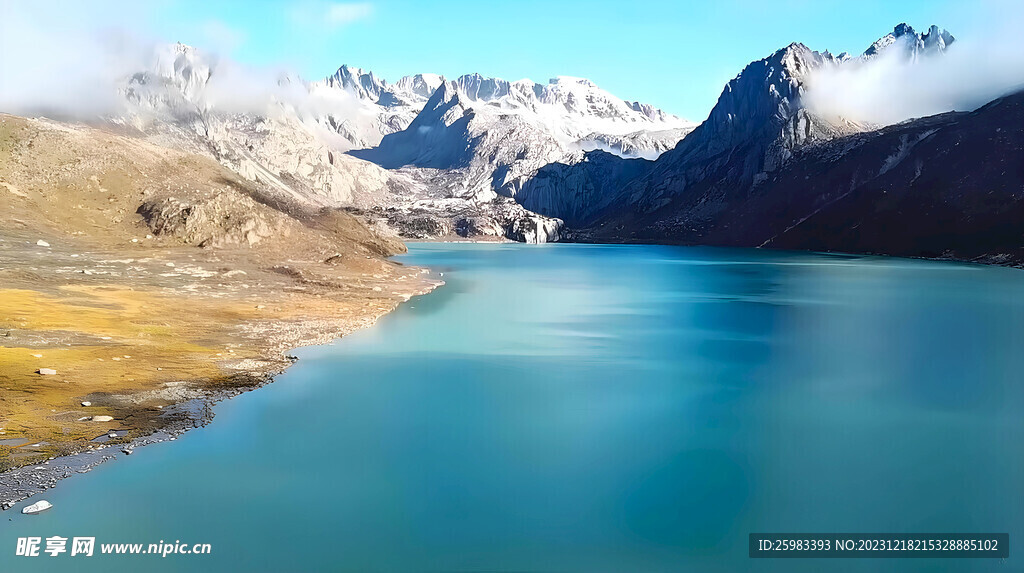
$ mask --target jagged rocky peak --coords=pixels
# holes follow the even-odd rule
[[[121,111],[127,114],[137,116],[168,112],[173,116],[192,117],[210,107],[204,95],[218,65],[215,58],[190,46],[180,43],[161,45],[154,49],[144,67],[128,77],[122,79],[117,89],[127,107]]]
[[[646,116],[635,116],[633,108],[623,101],[600,89],[591,81],[581,78],[561,76],[550,80],[548,84],[541,88],[539,98],[541,102],[564,106],[568,112],[584,116],[629,120],[646,119]]]
[[[484,77],[478,73],[462,75],[453,82],[453,86],[462,92],[471,101],[479,101],[486,102],[493,101],[511,94],[513,83],[499,78]]]
[[[602,89],[588,79],[568,76],[561,76],[550,79],[547,84],[536,83],[527,79],[512,81],[488,77],[475,73],[461,76],[452,83],[468,103],[494,103],[506,108],[520,108],[535,112],[619,122],[623,124],[639,124],[632,130],[639,129],[645,124],[662,124],[658,130],[692,125],[685,120],[649,105],[624,101]]]
[[[902,55],[910,59],[915,59],[920,56],[942,52],[956,40],[949,32],[934,25],[930,26],[927,32],[919,34],[909,24],[901,23],[896,26],[892,32],[880,38],[865,50],[863,57],[868,58],[874,57],[894,47],[900,51]]]
[[[170,84],[189,100],[196,101],[199,97],[212,76],[216,62],[191,46],[179,42],[174,44],[162,45],[155,50],[153,60],[148,70],[141,71],[130,78],[129,85],[150,85],[155,79],[162,83]]]
[[[653,121],[660,122],[664,122],[679,118],[660,109],[650,104],[643,103],[636,101],[626,101],[625,103],[632,109]]]
[[[445,81],[442,76],[435,74],[417,74],[412,76],[405,76],[401,78],[394,84],[393,88],[397,93],[413,95],[425,100],[430,98],[438,87]]]
[[[810,72],[838,59],[828,53],[817,52],[800,43],[793,43],[765,58],[751,63],[726,85],[716,104],[700,130],[713,139],[711,147],[727,148],[746,140],[757,131],[767,124],[780,125],[802,107],[801,99],[805,80]]]
[[[376,77],[372,71],[366,71],[360,68],[342,65],[335,73],[324,80],[324,84],[330,87],[348,90],[362,99],[376,101],[388,88],[387,83],[383,80]]]
[[[775,102],[786,100],[792,102],[799,96],[803,81],[810,72],[824,64],[829,56],[812,50],[800,43],[794,43],[777,51],[768,57],[750,64],[735,78],[727,86],[721,97],[728,99],[732,94],[742,94],[741,87],[749,87],[761,92]]]
[[[923,47],[926,51],[943,51],[956,40],[947,30],[938,28],[936,25],[931,25],[928,32],[922,35],[921,40]]]
[[[664,129],[691,126],[690,122],[649,105],[636,102],[625,101],[602,89],[588,79],[564,76],[551,79],[547,85],[538,85],[534,88],[540,102],[566,108],[567,112],[578,116],[601,120],[611,120],[624,124],[634,124],[633,129],[650,129],[649,124],[662,124],[656,129]]]
[[[439,121],[445,125],[449,126],[464,115],[469,108],[463,103],[462,98],[465,94],[459,88],[455,81],[442,81],[424,106],[423,110],[416,118],[410,127],[429,127],[432,122]]]
[[[809,71],[824,62],[827,56],[831,56],[826,52],[820,53],[809,48],[801,43],[795,42],[776,53],[782,56],[779,59],[781,64],[793,79],[801,80]]]
[[[424,103],[444,80],[442,76],[435,74],[419,74],[401,77],[394,85],[370,71],[344,64],[337,72],[317,84],[347,91],[362,100],[388,108],[418,106]]]

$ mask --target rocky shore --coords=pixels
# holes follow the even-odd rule
[[[87,473],[102,463],[129,455],[138,447],[173,440],[188,430],[208,424],[215,417],[211,406],[220,399],[231,397],[226,394],[220,397],[211,396],[206,399],[197,399],[167,407],[164,415],[170,421],[161,429],[148,435],[121,442],[108,441],[62,457],[48,459],[39,465],[20,467],[0,474],[0,510],[13,509],[18,502],[57,486],[58,481],[80,474]]]
[[[215,416],[214,406],[219,402],[259,388],[274,381],[275,377],[298,360],[294,355],[284,355],[282,360],[277,359],[266,362],[273,365],[260,372],[250,372],[238,376],[237,385],[231,387],[204,391],[201,396],[161,408],[156,431],[132,438],[130,431],[112,432],[99,436],[83,449],[63,456],[49,458],[36,465],[27,465],[0,473],[0,512],[12,509],[22,501],[56,487],[59,481],[88,472],[103,463],[130,456],[136,448],[175,440],[187,431],[204,426],[212,422]],[[334,338],[327,331],[307,341],[303,346],[329,343]],[[441,280],[429,279],[417,294],[425,294],[436,287],[444,284]],[[208,381],[195,381],[198,387]]]

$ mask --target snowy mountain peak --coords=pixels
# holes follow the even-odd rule
[[[896,37],[902,37],[908,35],[916,35],[915,30],[911,26],[904,22],[899,24],[894,27],[892,34]]]
[[[956,40],[949,32],[934,25],[930,26],[928,31],[920,35],[912,27],[905,23],[895,26],[892,32],[880,38],[865,50],[863,57],[868,58],[877,56],[893,47],[899,50],[903,56],[909,59],[915,59],[921,55],[933,54],[942,52]]]
[[[463,75],[446,84],[445,78],[436,74],[421,74],[406,76],[391,84],[370,72],[350,66],[343,66],[334,74],[317,84],[345,90],[361,99],[390,110],[421,110],[437,89],[443,86],[447,92],[456,91],[467,105],[480,104],[491,104],[505,110],[523,110],[547,116],[564,115],[593,118],[634,125],[618,130],[623,133],[646,129],[672,129],[692,126],[692,123],[649,105],[624,101],[601,89],[589,79],[569,76],[560,76],[550,79],[546,85],[526,79],[513,82],[476,73]]]
[[[926,51],[944,51],[946,47],[953,43],[955,39],[948,31],[939,28],[935,25],[931,25],[928,32],[921,36],[923,46]]]
[[[123,80],[118,89],[127,104],[126,112],[140,116],[168,112],[172,115],[191,115],[207,108],[209,104],[206,97],[207,88],[213,76],[217,62],[193,47],[180,43],[158,46],[150,55],[150,60],[147,66]]]
[[[510,95],[512,88],[512,83],[502,79],[485,77],[477,73],[462,75],[454,81],[454,86],[456,87],[472,101],[491,101]]]
[[[179,43],[163,46],[157,50],[154,71],[157,76],[171,83],[176,87],[189,99],[193,100],[197,97],[211,77],[214,63],[206,60],[202,54],[192,46]]]
[[[445,81],[442,76],[435,74],[417,74],[412,76],[405,76],[399,79],[392,87],[396,93],[411,95],[428,100],[435,90]]]
[[[827,52],[820,53],[809,48],[802,43],[794,42],[774,54],[768,60],[769,65],[777,65],[785,69],[789,78],[800,80],[811,70],[817,67],[827,60],[834,60],[833,56]]]
[[[433,93],[423,109],[429,109],[436,106],[440,103],[450,101],[458,98],[459,92],[458,87],[454,81],[443,80]]]
[[[670,122],[681,119],[676,116],[667,113],[651,104],[642,103],[637,101],[624,101],[630,108],[655,122]]]
[[[372,71],[365,71],[360,68],[343,65],[331,76],[325,79],[324,83],[328,86],[349,91],[361,98],[376,101],[387,89],[387,84],[375,76]]]
[[[425,105],[422,111],[418,114],[414,124],[422,124],[431,117],[436,118],[447,113],[451,118],[442,122],[449,126],[453,120],[458,118],[467,108],[462,104],[461,98],[463,94],[455,81],[442,81]]]
[[[708,118],[671,152],[669,161],[692,166],[707,164],[710,171],[727,161],[732,151],[739,147],[750,148],[751,158],[741,171],[741,178],[753,178],[756,173],[769,170],[788,154],[788,150],[809,140],[818,139],[822,132],[816,120],[807,115],[803,106],[805,83],[813,72],[841,60],[827,52],[817,52],[800,43],[795,42],[778,50],[767,57],[750,63],[733,79],[727,83]],[[697,178],[702,177],[697,168],[690,176]]]

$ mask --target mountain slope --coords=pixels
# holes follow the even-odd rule
[[[206,155],[258,185],[266,195],[294,210],[349,207],[375,223],[378,229],[412,238],[450,237],[462,233],[498,240],[505,238],[527,242],[557,241],[560,221],[533,214],[511,200],[497,200],[492,194],[482,200],[457,198],[437,193],[432,182],[391,171],[344,153],[353,143],[341,135],[346,130],[379,133],[381,116],[371,114],[386,108],[398,115],[416,107],[415,99],[433,91],[434,79],[425,75],[402,79],[396,87],[375,78],[374,74],[344,67],[324,84],[305,84],[286,76],[272,84],[253,82],[261,88],[240,102],[235,84],[239,77],[252,80],[225,63],[208,57],[190,47],[179,44],[162,51],[153,66],[128,78],[122,90],[127,110],[110,121],[141,131],[151,141],[169,147]],[[367,100],[394,101],[401,95],[404,103],[385,106]],[[331,126],[341,116],[351,120],[338,130]]]
[[[571,229],[587,228],[599,213],[615,212],[622,207],[622,183],[638,179],[650,173],[656,162],[643,159],[624,159],[618,156],[598,150],[572,156],[562,161],[545,165],[526,181],[516,195],[516,200],[529,210],[543,214],[556,214]]]
[[[864,127],[845,121],[828,121],[804,108],[801,99],[807,77],[815,70],[826,65],[835,65],[839,60],[827,52],[815,52],[801,44],[794,43],[761,60],[752,63],[727,84],[708,118],[673,148],[663,154],[648,168],[616,167],[611,160],[602,159],[603,170],[579,163],[565,166],[569,170],[577,169],[581,173],[554,177],[572,184],[564,190],[547,186],[544,193],[581,196],[580,185],[593,187],[599,183],[616,195],[602,197],[574,215],[578,223],[585,226],[603,222],[602,230],[614,234],[618,228],[640,228],[652,224],[664,223],[666,227],[691,228],[690,219],[708,217],[726,208],[731,196],[764,179],[793,155],[794,149],[858,131]],[[547,178],[524,183],[527,195],[535,198],[541,181],[550,181],[552,167],[542,171]],[[543,202],[552,205],[562,202],[557,197]],[[550,216],[563,216],[560,212],[540,211]],[[620,174],[635,175],[633,179],[619,179]]]
[[[237,84],[249,79],[229,63],[210,58],[188,46],[176,44],[160,51],[151,67],[128,78],[121,89],[126,109],[111,121],[142,131],[151,141],[167,146],[212,157],[234,171],[274,192],[280,200],[310,207],[381,204],[386,202],[397,182],[392,175],[370,163],[358,160],[342,153],[348,146],[340,138],[305,118],[310,102],[304,86],[285,76],[272,85],[257,84],[259,89],[250,94],[239,94]]]
[[[444,79],[434,74],[420,74],[404,77],[392,84],[375,76],[373,72],[343,65],[331,76],[321,81],[310,84],[309,89],[313,96],[335,101],[354,100],[356,104],[326,106],[314,117],[315,121],[340,135],[352,144],[353,148],[363,148],[378,145],[383,136],[406,129]]]
[[[492,197],[495,193],[513,198],[523,184],[540,168],[588,146],[628,154],[654,156],[671,146],[690,130],[690,123],[649,106],[620,100],[585,79],[564,77],[552,79],[548,84],[538,84],[525,80],[514,82],[472,74],[441,84],[416,118],[406,130],[386,136],[376,148],[350,152],[390,169],[405,167],[451,171],[450,192],[462,196]]]
[[[180,43],[161,51],[152,66],[129,77],[121,88],[127,111],[110,120],[143,132],[153,142],[210,156],[276,195],[278,200],[304,208],[350,206],[412,238],[433,238],[462,234],[540,242],[558,239],[560,221],[529,212],[511,199],[522,183],[541,167],[576,150],[580,140],[619,136],[600,144],[623,153],[658,154],[686,132],[687,123],[652,106],[620,100],[583,79],[559,78],[546,85],[465,75],[450,83],[431,73],[408,76],[392,84],[365,70],[344,66],[321,82],[306,83],[289,76],[255,78],[228,62],[210,57]],[[348,154],[344,151],[381,142],[381,146]]]
[[[690,208],[699,203],[703,209],[720,209],[731,189],[748,186],[763,178],[787,160],[795,148],[830,139],[860,129],[849,122],[832,122],[818,116],[803,107],[801,97],[809,74],[822,66],[835,64],[837,60],[831,54],[813,51],[801,44],[794,43],[764,59],[750,64],[735,78],[728,83],[707,120],[658,161],[655,169],[642,180],[631,185],[631,203],[641,212],[652,212],[676,201],[675,210]]]
[[[747,201],[718,220],[706,234],[707,242],[717,244],[951,258],[1024,264],[1024,91],[991,102],[973,113],[946,114],[909,122],[870,133],[843,138],[815,148],[806,149]]]
[[[795,44],[749,66],[728,85],[707,121],[655,162],[628,161],[604,155],[570,164],[547,165],[519,194],[539,213],[564,214],[579,230],[569,236],[581,240],[615,240],[837,251],[956,259],[1024,265],[1024,92],[1013,93],[969,113],[947,113],[876,129],[835,118],[824,118],[805,108],[803,100],[809,75],[828,66],[871,66],[880,57],[910,60],[942,54],[954,37],[934,26],[923,35],[902,24],[857,58],[835,57]]]
[[[477,106],[473,95],[469,95],[455,82],[445,82],[435,92],[422,111],[405,131],[385,137],[378,148],[353,151],[352,155],[372,161],[390,170],[405,166],[456,171],[463,173],[456,186],[473,195],[479,194],[491,199],[494,190],[501,190],[513,179],[541,167],[565,153],[565,149],[555,135],[541,128],[533,119],[528,110],[521,107],[506,109],[496,105]],[[497,88],[485,83],[483,90],[508,89],[508,84],[498,84]],[[471,85],[472,93],[479,97],[481,85]]]
[[[297,346],[325,343],[365,326],[434,282],[418,270],[385,259],[405,249],[401,242],[375,232],[342,210],[297,213],[277,207],[261,188],[207,157],[168,149],[113,130],[0,114],[0,316],[0,413],[7,442],[0,446],[0,471],[81,451],[79,470],[88,471],[108,451],[93,450],[95,437],[116,430],[120,437],[105,446],[129,447],[130,440],[162,428],[179,431],[209,418],[201,413],[209,402],[262,384],[292,363],[285,355]],[[9,476],[0,487],[0,505],[50,487],[51,480],[74,472],[42,473],[47,479]],[[194,400],[186,409],[174,404]]]
[[[954,37],[934,26],[925,34],[919,34],[903,23],[857,58],[815,51],[795,42],[764,59],[753,62],[727,84],[707,120],[649,166],[629,166],[604,157],[596,162],[563,162],[544,167],[532,181],[525,182],[521,196],[544,214],[570,218],[589,238],[671,240],[702,242],[709,227],[739,205],[803,149],[876,128],[841,117],[826,117],[807,107],[805,97],[819,73],[845,66],[880,66],[879,56],[913,59],[941,54]],[[578,197],[590,196],[589,205],[578,205]],[[587,190],[602,188],[606,194],[598,197]],[[574,205],[564,214],[557,206]]]

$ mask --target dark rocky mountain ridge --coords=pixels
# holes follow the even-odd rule
[[[581,162],[548,164],[523,186],[515,198],[528,209],[566,221],[568,240],[672,243],[842,251],[1024,263],[1024,213],[1020,201],[1024,188],[1024,117],[1021,110],[1024,92],[1008,95],[970,113],[948,113],[881,128],[817,114],[803,102],[810,75],[823,67],[845,65],[851,58],[813,50],[796,42],[748,66],[727,84],[707,120],[657,160],[629,159],[590,151]],[[951,34],[934,26],[922,35],[902,23],[850,63],[858,66],[869,65],[886,50],[909,61],[940,56],[954,40]]]
[[[871,132],[854,134],[797,150],[785,166],[760,183],[731,193],[722,207],[713,212],[701,211],[699,202],[690,201],[691,207],[673,211],[673,205],[651,213],[605,211],[599,221],[571,235],[582,241],[610,240],[677,243],[866,253],[1018,264],[1024,263],[1024,92],[1016,92],[969,113],[950,113],[915,120]]]

